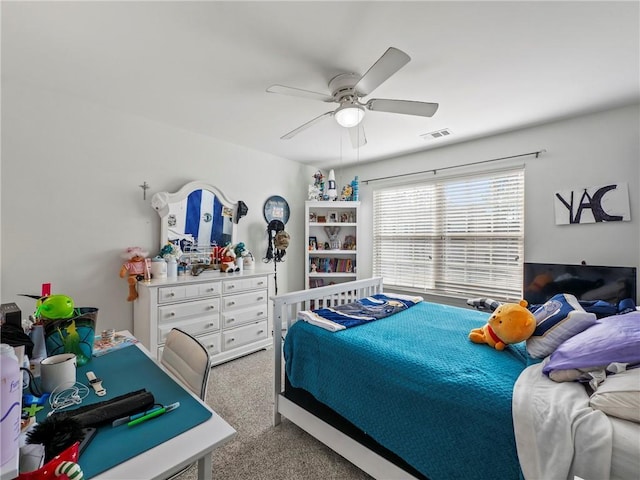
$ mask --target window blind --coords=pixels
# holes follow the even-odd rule
[[[481,296],[505,301],[519,299],[522,294],[522,272],[524,241],[524,169],[440,180],[373,191],[374,206],[373,239],[373,274],[384,277],[385,284],[433,293],[471,298]]]

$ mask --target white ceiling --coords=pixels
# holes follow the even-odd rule
[[[2,80],[60,92],[274,155],[318,166],[381,159],[606,108],[636,102],[640,99],[640,15],[638,2],[549,2],[415,2],[267,2],[2,2]],[[432,118],[368,111],[363,122],[369,144],[354,151],[344,130],[329,117],[290,140],[279,140],[282,135],[332,108],[332,104],[264,92],[269,85],[279,84],[326,93],[328,81],[340,72],[364,73],[391,45],[404,51],[413,59],[368,97],[439,102],[440,108]],[[447,127],[453,134],[445,139],[426,141],[419,135]]]

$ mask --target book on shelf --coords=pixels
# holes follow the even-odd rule
[[[334,258],[312,257],[310,260],[310,264],[315,266],[315,272],[311,266],[311,273],[352,273],[354,268],[353,260],[349,258]]]

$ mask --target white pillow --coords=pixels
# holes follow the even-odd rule
[[[597,390],[590,396],[590,405],[594,408],[603,411],[605,414],[638,423],[640,423],[640,368],[635,368],[630,370],[607,376],[606,380],[598,386]]]
[[[568,339],[594,325],[596,321],[596,315],[585,311],[574,295],[564,293],[555,295],[543,305],[533,312],[537,325],[533,334],[526,342],[526,349],[533,358],[543,358],[553,353],[559,345]]]

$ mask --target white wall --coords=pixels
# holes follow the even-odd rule
[[[159,217],[150,205],[151,196],[158,191],[175,191],[188,181],[199,180],[218,186],[232,201],[244,200],[250,211],[238,224],[239,241],[244,241],[260,262],[267,247],[266,224],[261,209],[270,195],[280,195],[289,201],[292,216],[286,227],[293,239],[284,262],[278,265],[278,287],[281,292],[303,288],[303,268],[304,202],[314,168],[226,143],[48,91],[39,90],[4,82],[2,87],[1,255],[1,303],[17,302],[25,316],[34,311],[35,301],[17,294],[40,294],[41,283],[52,282],[52,292],[73,296],[77,306],[99,307],[98,328],[132,329],[132,304],[127,301],[127,282],[117,276],[123,261],[120,255],[127,246],[140,246],[155,254],[159,249]],[[150,186],[145,201],[140,185],[146,181]]]
[[[342,169],[340,174],[344,179],[357,175],[362,180],[469,163],[546,149],[539,158],[529,157],[525,158],[525,261],[548,263],[579,263],[583,260],[592,265],[639,266],[640,198],[639,194],[640,116],[638,104],[538,126],[361,166]],[[632,221],[574,225],[555,225],[554,206],[554,192],[573,187],[587,187],[611,183],[628,182]],[[362,239],[358,248],[364,258],[371,258],[372,209],[372,190],[383,185],[411,181],[416,177],[406,177],[395,181],[375,182],[360,187],[360,197],[362,201]],[[372,266],[367,262],[357,266],[362,277],[371,276]],[[497,167],[522,161],[488,163],[475,169]],[[470,169],[449,169],[437,175],[456,174]]]

